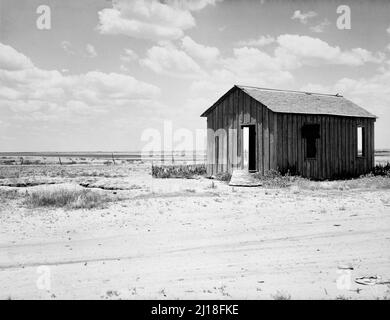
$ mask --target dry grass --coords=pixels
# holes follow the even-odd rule
[[[276,294],[272,295],[272,298],[275,300],[291,300],[291,296],[290,294],[285,292],[277,291]]]
[[[19,194],[18,194],[17,190],[8,190],[0,189],[0,203],[5,202],[9,200],[13,200],[19,198]]]
[[[152,176],[155,178],[182,178],[189,179],[194,178],[200,176],[206,176],[206,166],[202,164],[203,165],[162,165],[158,166],[152,165]]]
[[[218,173],[215,177],[217,180],[226,182],[230,182],[232,174],[227,172],[223,172],[225,173]]]
[[[104,194],[89,190],[68,189],[64,188],[59,188],[57,189],[46,189],[36,190],[31,192],[26,195],[25,202],[26,205],[34,207],[52,207],[74,209],[89,209],[102,207],[111,200],[109,197],[104,195]]]
[[[290,186],[299,179],[303,179],[296,176],[292,176],[288,173],[284,174],[284,175],[279,172],[275,170],[269,170],[263,175],[259,173],[255,173],[254,176],[262,182],[262,186],[266,188],[285,188]]]
[[[385,163],[387,164],[379,164],[375,166],[372,172],[373,175],[378,176],[385,176],[390,177],[390,162]]]

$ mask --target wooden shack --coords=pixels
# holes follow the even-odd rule
[[[200,116],[207,117],[207,168],[209,176],[224,172],[231,172],[237,169],[259,172],[263,174],[270,170],[277,170],[283,173],[288,172],[315,179],[330,179],[357,176],[368,172],[374,167],[374,124],[377,119],[374,115],[338,94],[332,95],[304,92],[260,88],[236,85],[225,94]]]

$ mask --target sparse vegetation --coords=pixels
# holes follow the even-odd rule
[[[230,182],[231,178],[231,173],[225,172],[221,173],[218,173],[215,178],[220,181],[229,182]]]
[[[70,189],[62,188],[55,189],[42,189],[30,192],[26,196],[25,200],[25,204],[34,207],[53,207],[73,209],[90,209],[102,206],[111,200],[109,197],[104,195],[104,194],[89,190]]]
[[[0,189],[0,203],[5,201],[8,200],[13,200],[18,198],[19,196],[17,190],[8,190]]]
[[[272,298],[275,300],[291,300],[291,295],[285,292],[279,291],[277,291],[276,294],[272,295]]]
[[[390,162],[385,163],[387,164],[379,164],[375,166],[372,172],[373,175],[376,176],[385,176],[390,178]]]
[[[274,170],[270,170],[264,173],[264,175],[259,173],[255,173],[254,176],[262,182],[263,187],[270,188],[285,188],[291,186],[293,182],[297,180],[298,177],[292,176],[291,176],[289,172],[283,174],[278,171]]]
[[[190,179],[199,176],[206,176],[206,166],[204,165],[152,165],[152,176],[155,178],[183,178]]]

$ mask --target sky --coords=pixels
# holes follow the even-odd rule
[[[235,84],[336,94],[341,94],[377,116],[375,138],[376,148],[390,148],[390,1],[344,1],[192,0],[82,0],[0,0],[0,151],[134,151],[143,149],[152,135],[167,133],[167,128],[174,133],[173,147],[203,148],[202,142],[186,144],[186,138],[195,139],[195,133],[206,128],[206,120],[199,115]],[[350,11],[350,26],[346,17]],[[44,4],[45,10],[37,9]]]

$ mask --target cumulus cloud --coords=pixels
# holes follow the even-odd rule
[[[120,60],[124,62],[130,62],[134,61],[138,59],[138,55],[131,49],[128,48],[124,49],[124,53],[121,55],[120,56]]]
[[[196,22],[191,12],[203,9],[210,4],[214,4],[219,1],[213,0],[169,0],[165,1],[151,0],[118,0],[113,2],[113,7],[104,9],[98,12],[99,21],[98,30],[103,34],[121,34],[136,38],[156,40],[166,40],[179,39],[184,35],[184,31],[195,26]]]
[[[250,39],[244,40],[237,42],[237,46],[241,46],[258,47],[262,47],[271,44],[275,42],[275,38],[269,35],[263,36],[263,35],[256,39]]]
[[[359,66],[368,63],[379,63],[384,61],[385,56],[379,52],[375,54],[365,49],[360,48],[356,48],[348,50],[342,50],[337,46],[332,46],[326,42],[316,38],[305,36],[284,34],[278,37],[275,41],[276,46],[272,52],[265,51],[260,48],[246,46],[233,49],[233,55],[228,57],[222,57],[219,59],[218,68],[210,71],[207,76],[193,82],[191,86],[191,90],[194,97],[198,96],[211,97],[210,102],[214,100],[234,83],[238,83],[257,86],[274,87],[281,87],[292,83],[294,79],[293,71],[306,66],[322,66],[330,64],[352,66]]]
[[[380,118],[376,123],[376,147],[379,148],[388,146],[388,139],[390,132],[387,119],[390,119],[390,68],[382,68],[378,73],[370,77],[364,77],[356,79],[345,77],[337,81],[332,85],[324,85],[313,83],[304,86],[301,90],[308,91],[312,91],[328,93],[339,93],[363,107]]]
[[[33,67],[33,64],[29,58],[22,54],[15,54],[15,50],[10,46],[0,43],[0,69],[10,71],[22,69],[28,69]]]
[[[182,47],[188,54],[194,58],[199,59],[203,61],[207,64],[210,64],[216,61],[220,54],[220,52],[218,48],[214,47],[205,46],[196,42],[186,35],[182,40]]]
[[[199,77],[203,73],[201,67],[185,52],[176,48],[174,45],[166,43],[168,44],[162,44],[158,46],[154,46],[147,51],[147,56],[139,61],[141,65],[150,69],[156,73],[161,74],[183,77],[192,78]]]
[[[318,24],[310,27],[310,30],[316,33],[323,33],[327,26],[329,26],[331,24],[329,20],[327,19],[324,20]]]
[[[52,116],[53,118],[71,114],[78,109],[83,113],[92,115],[98,112],[105,112],[115,107],[136,107],[138,102],[153,99],[160,95],[160,89],[153,85],[138,80],[130,76],[116,73],[106,73],[94,71],[76,75],[65,75],[61,72],[56,70],[45,70],[37,67],[24,55],[11,47],[0,43],[0,104],[14,112],[22,112],[22,116],[26,117],[37,112]]]
[[[97,54],[96,50],[94,46],[90,44],[87,44],[86,47],[86,53],[87,57],[93,58],[97,56]]]
[[[389,28],[385,31],[388,31],[386,32],[390,34],[390,25]]]
[[[286,63],[297,66],[307,64],[311,65],[321,63],[355,66],[359,66],[368,63],[379,63],[383,61],[385,57],[383,53],[374,54],[366,49],[358,48],[354,48],[350,50],[342,50],[337,46],[332,46],[320,39],[307,36],[293,35],[286,34],[280,36],[277,38],[278,46],[275,51],[276,56],[286,59]]]
[[[306,24],[307,23],[309,19],[316,17],[318,15],[316,12],[312,11],[310,11],[306,13],[299,11],[301,10],[296,10],[291,18],[293,20],[299,20],[302,24]]]

